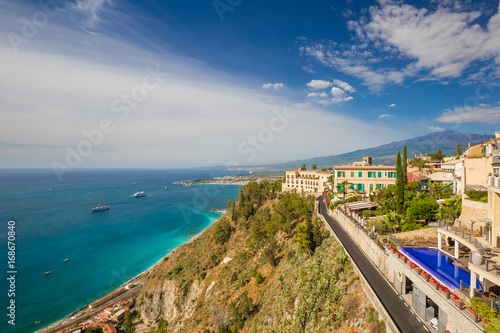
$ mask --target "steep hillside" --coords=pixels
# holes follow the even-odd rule
[[[461,143],[464,150],[469,144],[474,144],[491,139],[491,136],[475,134],[470,134],[447,130],[448,131],[436,132],[410,139],[397,141],[387,144],[371,148],[358,150],[338,155],[333,155],[293,161],[285,163],[266,165],[267,168],[273,169],[286,170],[297,169],[303,164],[310,166],[315,164],[319,167],[329,167],[362,160],[362,156],[373,156],[373,164],[394,164],[398,150],[402,150],[405,144],[407,146],[408,156],[411,157],[417,154],[435,152],[439,149],[447,156],[453,154],[457,143]]]
[[[259,184],[251,183],[242,188],[237,203],[233,203],[228,212],[194,241],[179,248],[150,274],[139,295],[137,302],[142,320],[149,325],[170,332],[319,332],[334,331],[357,332],[385,332],[385,324],[376,320],[376,314],[364,294],[358,278],[354,273],[349,260],[343,249],[326,231],[314,212],[314,197],[304,198],[296,194],[284,194],[279,197],[275,194],[279,183],[271,184],[263,182]]]

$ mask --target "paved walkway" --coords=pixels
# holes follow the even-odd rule
[[[320,198],[318,204],[319,212],[326,220],[363,274],[401,332],[421,333],[429,333],[429,329],[410,309],[389,283],[378,270],[364,254],[361,250],[335,219],[328,215],[324,199]]]

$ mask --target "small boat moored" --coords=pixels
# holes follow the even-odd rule
[[[48,275],[51,274],[51,271],[48,271],[44,273],[44,275]]]
[[[62,261],[65,262],[69,261],[69,258],[67,258]]]
[[[137,198],[140,197],[144,197],[148,195],[143,191],[139,191],[141,192],[136,192],[133,196]]]

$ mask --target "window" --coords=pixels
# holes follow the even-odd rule
[[[358,171],[358,178],[362,178],[362,173],[363,175],[362,171]]]
[[[353,189],[354,189],[354,184],[350,184],[350,188]]]
[[[371,190],[373,190],[374,186],[374,184],[369,184],[370,191]]]
[[[368,172],[368,178],[375,178],[375,172]]]
[[[354,178],[354,171],[351,171],[350,176],[352,178]]]
[[[377,174],[377,177],[380,178],[382,177],[382,172],[379,171]]]
[[[396,178],[396,172],[389,172],[389,176],[387,177],[392,178]]]
[[[359,191],[363,191],[364,189],[364,184],[357,184],[357,190]]]
[[[386,172],[384,172],[384,177],[387,177],[388,173]]]
[[[338,177],[345,177],[345,171],[338,171]]]

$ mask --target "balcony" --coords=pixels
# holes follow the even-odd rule
[[[489,186],[494,187],[496,191],[500,191],[500,176],[489,176],[488,178],[488,182]]]

